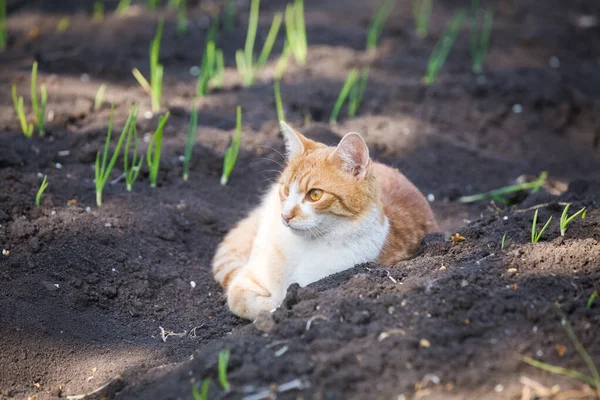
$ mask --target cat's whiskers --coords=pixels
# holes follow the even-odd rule
[[[261,148],[266,148],[274,151],[281,156],[284,161],[286,160],[286,156],[285,156],[280,152],[276,149],[272,147],[263,145],[261,146],[257,146]]]
[[[285,169],[285,166],[283,164],[276,160],[266,157],[262,157],[259,159],[263,160],[267,160],[272,162],[276,164],[282,168],[283,169]]]

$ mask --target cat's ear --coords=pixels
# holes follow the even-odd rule
[[[368,148],[363,138],[357,132],[352,132],[345,135],[341,140],[336,149],[331,156],[337,156],[341,160],[342,168],[345,172],[351,173],[357,180],[361,180],[365,178],[369,170],[371,163]]]
[[[309,141],[309,140],[285,122],[280,120],[280,126],[283,137],[284,135],[287,157],[289,159],[290,159],[305,152],[305,143]]]

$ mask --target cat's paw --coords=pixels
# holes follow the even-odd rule
[[[254,320],[261,311],[271,311],[280,305],[278,300],[261,284],[253,273],[244,269],[235,277],[228,288],[227,293],[228,306],[233,313],[243,318]]]

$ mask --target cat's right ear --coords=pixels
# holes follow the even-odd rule
[[[280,125],[282,134],[284,136],[286,148],[287,158],[290,159],[305,152],[305,148],[303,143],[303,139],[306,140],[303,136],[284,121],[280,121]]]

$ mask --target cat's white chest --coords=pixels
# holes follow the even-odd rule
[[[382,223],[376,209],[359,223],[353,223],[325,238],[317,239],[307,239],[288,232],[284,233],[285,250],[287,257],[285,278],[283,280],[281,289],[285,291],[290,284],[295,283],[304,286],[335,273],[351,268],[357,264],[373,261],[377,258],[385,242],[389,228],[389,223],[386,217]]]

